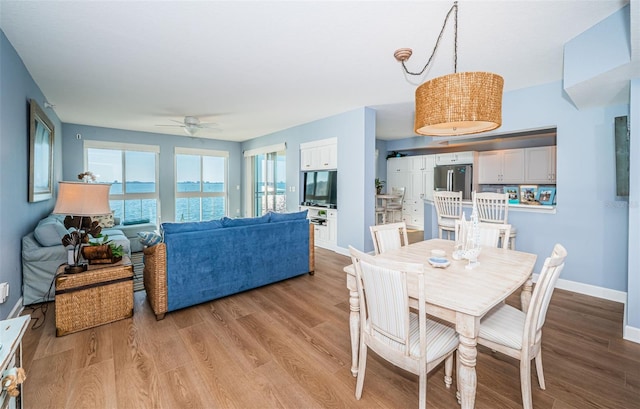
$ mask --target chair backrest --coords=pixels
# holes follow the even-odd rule
[[[436,208],[437,215],[439,219],[444,218],[456,219],[461,217],[462,211],[462,192],[438,191],[434,191],[433,198]]]
[[[374,246],[375,254],[379,254],[391,250],[396,249],[409,244],[406,223],[404,222],[399,222],[397,223],[393,223],[380,225],[370,226],[370,230]]]
[[[540,341],[541,334],[541,330],[544,324],[548,308],[555,286],[560,274],[564,267],[565,259],[567,255],[566,249],[561,244],[556,244],[550,257],[546,258],[533,291],[526,318],[523,341],[523,347],[532,345]]]
[[[506,193],[481,192],[475,194],[476,203],[478,212],[479,220],[482,222],[508,224],[508,194]]]
[[[370,347],[380,355],[392,362],[401,362],[402,358],[407,358],[423,360],[426,367],[426,320],[424,281],[424,264],[397,262],[378,258],[361,252],[349,246],[350,253],[355,271],[358,291],[360,299],[361,333]],[[417,275],[419,288],[423,289],[419,293],[420,346],[419,351],[425,351],[417,357],[410,355],[410,316],[409,297],[407,287],[407,274]]]
[[[387,203],[387,208],[392,207],[402,207],[404,197],[405,193],[405,187],[392,187],[392,191],[391,194],[394,195],[398,195],[399,197],[397,198],[389,199]]]
[[[479,231],[479,243],[481,247],[490,247],[507,249],[509,245],[510,234],[511,230],[511,225],[507,224],[501,224],[481,222],[478,223]],[[455,221],[455,238],[456,242],[465,242],[467,238],[466,236],[472,227],[472,222],[461,219],[459,219]]]

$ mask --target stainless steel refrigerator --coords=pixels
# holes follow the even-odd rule
[[[441,166],[436,166],[434,170],[434,189],[437,191],[463,191],[463,200],[471,200],[471,194],[473,187],[472,183],[473,175],[472,165],[445,165]]]

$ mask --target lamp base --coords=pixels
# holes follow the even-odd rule
[[[78,265],[67,265],[65,268],[65,274],[71,274],[80,273],[86,271],[88,267],[87,264],[80,264]]]

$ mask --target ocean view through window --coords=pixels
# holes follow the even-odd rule
[[[201,150],[182,148],[176,148],[175,162],[176,166],[176,183],[175,222],[191,222],[218,219],[227,215],[227,190],[226,186],[227,174],[227,164],[228,152],[221,151]]]
[[[115,217],[120,218],[121,222],[133,219],[148,219],[153,223],[158,223],[158,203],[159,199],[158,186],[158,161],[159,147],[150,145],[125,144],[95,141],[84,141],[85,156],[85,170],[90,170],[95,174],[99,182],[112,183],[110,191],[109,203]]]

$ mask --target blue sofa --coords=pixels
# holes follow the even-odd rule
[[[164,318],[165,313],[230,295],[307,273],[313,274],[313,232],[304,211],[295,213],[269,213],[259,218],[223,219],[204,222],[184,223],[162,223],[163,242],[144,249],[145,260],[144,281],[147,298],[158,320]]]

